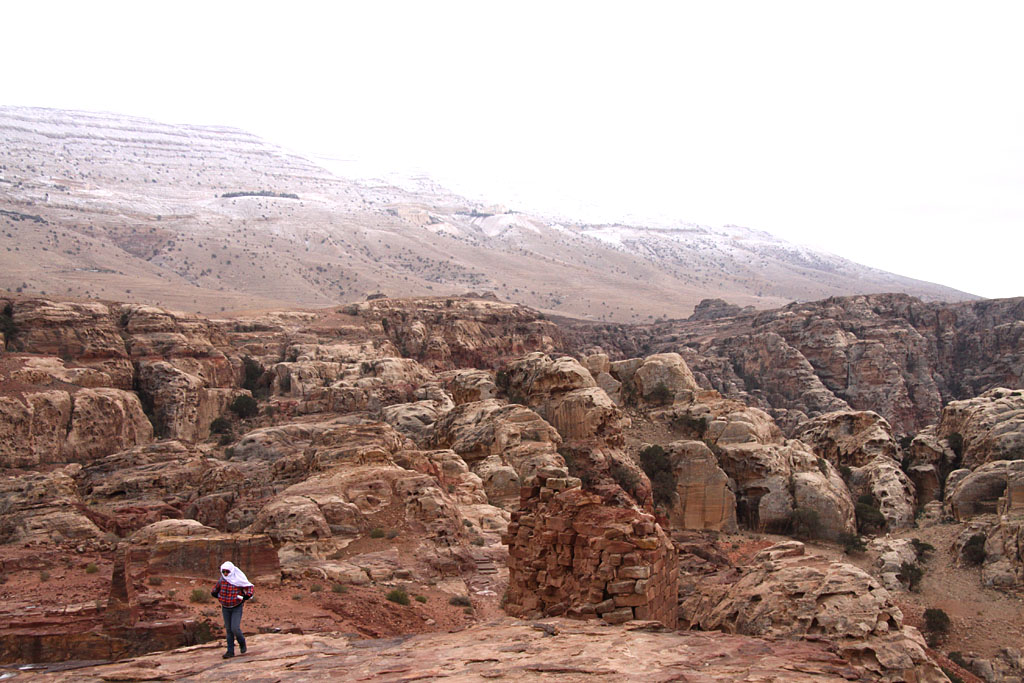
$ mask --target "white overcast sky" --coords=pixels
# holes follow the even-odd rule
[[[1024,296],[1020,272],[1024,235],[1024,2],[968,2],[553,2],[271,2],[16,2],[4,3],[0,103],[121,112],[176,123],[221,124],[245,128],[290,149],[352,161],[380,172],[425,173],[460,193],[517,208],[586,219],[746,225],[870,265],[991,297]]]

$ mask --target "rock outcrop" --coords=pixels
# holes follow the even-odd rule
[[[873,681],[942,681],[946,678],[927,655],[925,642],[916,629],[903,625],[903,615],[886,589],[865,572],[851,565],[832,562],[805,553],[802,543],[791,541],[767,548],[754,557],[752,566],[723,591],[713,586],[706,595],[693,595],[685,601],[682,610],[691,624],[705,629],[766,637],[799,636],[824,638],[833,642],[838,652],[857,666],[869,671]]]
[[[707,445],[700,441],[677,441],[668,445],[665,450],[671,466],[672,475],[675,482],[675,495],[668,509],[668,519],[673,529],[705,529],[718,531],[733,532],[737,530],[735,495],[729,487],[729,478],[719,466],[715,455]]]
[[[991,461],[1024,459],[1024,390],[1011,390],[1003,388],[994,388],[972,399],[951,402],[943,409],[936,433],[937,438],[950,440],[955,433],[964,467],[972,469]]]

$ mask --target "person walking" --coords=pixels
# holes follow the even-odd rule
[[[237,638],[241,654],[245,654],[247,649],[245,639],[240,626],[244,603],[254,596],[254,586],[247,578],[243,572],[230,561],[226,561],[220,566],[221,576],[211,594],[220,601],[225,626],[227,642],[227,650],[223,657],[225,659],[234,657],[234,645]]]

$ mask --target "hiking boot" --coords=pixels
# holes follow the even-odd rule
[[[241,654],[245,654],[247,650],[247,649],[246,645],[241,645],[240,648],[240,652]]]
[[[221,657],[224,659],[232,658],[235,656],[233,652],[227,652]]]

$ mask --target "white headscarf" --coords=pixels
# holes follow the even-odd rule
[[[254,586],[248,580],[245,574],[230,561],[226,561],[221,566],[221,577],[229,583],[237,587],[245,588]],[[222,572],[226,569],[230,571],[226,576]]]

